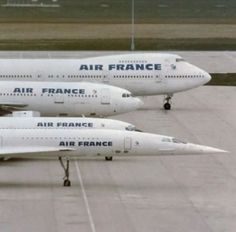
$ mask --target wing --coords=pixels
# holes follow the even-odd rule
[[[55,152],[65,152],[74,151],[76,150],[71,148],[55,147],[12,147],[14,148],[11,147],[7,148],[0,149],[0,156],[4,156],[9,155],[12,157],[16,157],[22,155],[26,156],[30,156],[30,154],[34,154],[38,153],[40,156],[45,156],[43,155],[50,153],[48,154]],[[41,155],[40,154],[41,152]]]
[[[11,113],[12,111],[23,110],[21,109],[27,106],[27,104],[16,102],[0,102],[0,115],[3,115]]]

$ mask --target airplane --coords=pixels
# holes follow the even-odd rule
[[[163,108],[166,110],[171,110],[171,100],[174,94],[178,92],[184,91],[204,85],[211,80],[211,76],[205,71],[187,62],[181,57],[175,54],[155,53],[132,53],[124,54],[93,57],[78,59],[0,59],[0,80],[57,81],[76,82],[80,81],[93,82],[100,82],[126,89],[131,92],[134,96],[165,95]]]
[[[142,105],[142,101],[136,97],[133,97],[129,91],[113,86],[100,83],[91,83],[79,82],[75,83],[57,82],[45,82],[15,81],[0,81],[0,112],[3,114],[18,110],[26,110],[39,111],[44,116],[107,116],[114,115],[135,110]]]
[[[146,156],[169,155],[180,155],[201,154],[225,152],[226,151],[211,147],[193,144],[172,137],[155,134],[143,133],[142,132],[130,131],[98,129],[13,129],[0,129],[1,140],[0,157],[5,158],[9,157],[24,158],[59,158],[60,163],[63,168],[65,175],[63,185],[66,186],[70,186],[71,184],[69,177],[69,162],[71,157],[94,156],[105,157],[106,160],[111,161],[114,155],[122,157],[129,156]],[[66,158],[66,163],[63,162],[63,158]]]
[[[132,124],[125,122],[117,120],[111,119],[96,118],[82,117],[43,117],[15,116],[10,117],[0,117],[0,129],[104,129],[121,130],[136,131],[140,131]],[[29,113],[24,111],[21,112],[19,111],[15,113]]]

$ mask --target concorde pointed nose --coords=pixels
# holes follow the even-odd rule
[[[204,146],[202,146],[202,149],[203,153],[227,153],[228,151],[216,148],[212,147]]]
[[[196,153],[205,154],[220,153],[225,153],[229,152],[221,149],[220,149],[212,147],[206,146],[201,145],[189,144],[189,146],[187,150],[189,150],[189,152]]]

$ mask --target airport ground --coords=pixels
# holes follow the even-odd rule
[[[177,94],[173,100],[173,110],[168,112],[162,109],[162,96],[144,97],[145,105],[141,110],[121,115],[114,118],[134,123],[139,128],[148,132],[170,135],[193,142],[227,150],[231,153],[206,155],[157,157],[117,157],[111,162],[107,162],[100,158],[89,159],[85,158],[73,161],[71,165],[71,175],[72,185],[69,189],[62,186],[63,172],[58,160],[27,160],[13,159],[0,163],[0,231],[9,232],[16,231],[20,232],[43,231],[53,232],[68,231],[99,231],[106,232],[121,231],[190,232],[220,232],[224,231],[235,232],[236,224],[235,220],[236,210],[236,148],[235,144],[236,130],[236,112],[235,107],[236,91],[235,87],[221,87],[206,86],[183,93]]]
[[[0,163],[0,231],[9,232],[30,232],[34,231],[43,232],[79,231],[106,232],[121,231],[190,232],[235,232],[236,200],[236,148],[235,144],[236,130],[236,111],[235,107],[236,87],[205,86],[188,92],[177,94],[173,100],[173,111],[167,112],[162,109],[163,96],[144,97],[145,105],[141,110],[118,116],[112,118],[131,122],[144,131],[175,136],[192,142],[217,147],[231,152],[227,154],[198,156],[158,157],[129,157],[115,158],[113,162],[106,162],[100,158],[89,159],[85,158],[73,161],[71,165],[72,188],[62,187],[63,172],[57,160],[25,160],[13,159]],[[25,8],[0,8],[0,49],[7,52],[0,52],[0,57],[63,57],[70,58],[109,54],[109,53],[93,52],[9,52],[9,50],[130,50],[130,12],[126,0],[103,2],[99,0],[85,1],[61,0],[62,6],[58,8],[41,9]],[[215,0],[184,1],[174,1],[168,0],[164,2],[137,0],[136,50],[236,50],[235,17],[235,0],[214,2]],[[236,52],[174,52],[211,73],[230,75],[236,73]],[[79,4],[72,7],[72,3]],[[2,5],[6,2],[1,0]]]
[[[103,231],[118,231],[197,232],[220,232],[224,231],[234,232],[236,227],[235,217],[236,213],[236,148],[235,144],[236,130],[236,110],[234,106],[236,97],[236,87],[204,86],[193,90],[177,94],[173,97],[173,110],[168,112],[162,110],[163,96],[143,97],[145,104],[143,108],[137,111],[113,117],[122,120],[132,123],[142,130],[148,132],[170,135],[193,142],[227,150],[231,153],[196,156],[142,157],[117,157],[111,162],[106,162],[100,158],[74,160],[71,165],[71,173],[72,187],[66,188],[62,186],[63,171],[57,160],[27,160],[13,159],[0,163],[0,231],[9,232],[16,231],[20,232],[43,231],[53,232],[68,231],[90,231],[94,232]],[[191,62],[213,73],[235,72],[236,52],[176,52]],[[88,56],[111,54],[109,52],[1,52],[0,57],[60,58],[90,57]]]

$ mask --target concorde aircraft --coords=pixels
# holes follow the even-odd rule
[[[161,135],[131,131],[96,129],[42,129],[0,129],[1,146],[0,147],[0,157],[16,157],[21,158],[28,157],[32,158],[41,157],[49,157],[58,158],[65,172],[64,186],[70,186],[71,184],[69,178],[69,157],[94,156],[99,156],[106,157],[107,160],[112,160],[112,156],[145,156],[168,155],[183,155],[198,154],[226,152],[222,150],[210,147],[185,142],[175,138]],[[62,157],[66,157],[66,165],[63,161]]]
[[[165,95],[164,108],[167,110],[171,109],[171,99],[173,95],[178,92],[184,91],[201,86],[210,81],[211,77],[207,72],[185,61],[182,57],[173,54],[151,53],[132,53],[128,54],[113,55],[79,59],[0,59],[0,80],[55,81],[68,81],[76,82],[80,81],[93,82],[101,82],[123,88],[128,90],[133,94],[137,96],[154,95]]]
[[[137,131],[135,125],[125,122],[117,120],[111,119],[96,118],[80,117],[79,118],[75,117],[39,117],[19,116],[15,116],[11,117],[0,117],[0,129],[107,129],[120,130]],[[16,112],[19,113],[21,112]]]
[[[0,109],[3,114],[16,110],[28,110],[39,111],[44,116],[56,116],[60,115],[73,116],[109,116],[134,110],[142,105],[142,101],[136,97],[132,97],[130,92],[121,88],[103,84],[101,83],[90,83],[80,82],[74,83],[52,82],[5,81],[0,81]]]

